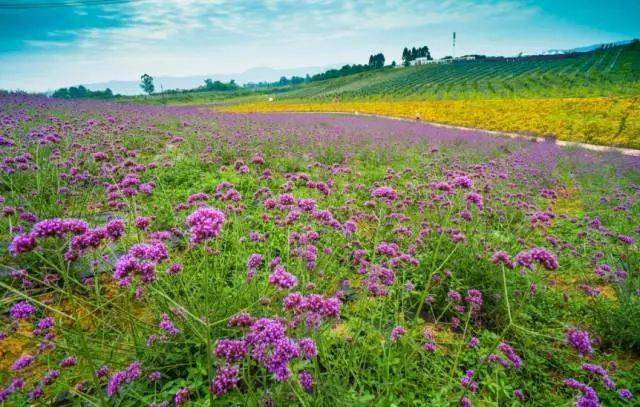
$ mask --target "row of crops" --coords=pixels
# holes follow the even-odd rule
[[[279,96],[280,98],[319,99],[377,99],[381,98],[398,99],[443,99],[494,98],[571,97],[634,95],[640,93],[640,41],[632,44],[593,51],[569,58],[555,59],[485,60],[458,62],[452,64],[419,66],[370,72],[304,85]]]
[[[423,101],[395,100],[342,101],[338,103],[325,101],[297,103],[269,103],[265,102],[241,104],[225,108],[230,111],[241,112],[339,112],[352,113],[356,112],[398,117],[419,118],[426,121],[494,130],[556,137],[563,140],[621,147],[640,148],[640,101],[638,97],[630,98],[606,97],[602,98],[563,98],[513,99],[427,100]]]

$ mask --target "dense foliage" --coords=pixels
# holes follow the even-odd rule
[[[52,98],[69,99],[110,99],[115,97],[112,91],[108,88],[103,91],[93,91],[81,85],[76,87],[61,88],[52,93]]]
[[[640,391],[640,285],[638,239],[640,232],[640,159],[561,148],[551,143],[534,143],[408,122],[365,117],[312,114],[230,114],[192,107],[154,107],[3,95],[0,99],[0,209],[0,302],[0,400],[7,405],[157,405],[537,405],[634,405]]]

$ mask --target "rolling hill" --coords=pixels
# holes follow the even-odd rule
[[[311,99],[318,100],[339,98],[344,99],[487,99],[557,97],[580,97],[634,95],[640,94],[640,42],[636,41],[630,44],[610,47],[581,53],[513,58],[491,58],[469,61],[459,61],[449,64],[437,64],[398,68],[387,68],[329,80],[314,82],[291,88],[279,94],[279,98]]]
[[[193,104],[230,104],[270,100],[304,101],[367,100],[425,100],[468,99],[555,98],[628,96],[640,95],[640,41],[635,40],[627,44],[607,46],[590,51],[548,55],[535,55],[519,57],[495,57],[466,61],[457,60],[449,64],[435,64],[406,67],[388,67],[331,79],[309,82],[301,84],[260,89],[243,89],[233,92],[184,92],[179,94],[159,95],[137,100],[146,103]]]

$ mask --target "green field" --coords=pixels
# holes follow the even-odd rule
[[[631,44],[601,49],[555,59],[551,57],[537,57],[495,60],[458,61],[451,64],[438,64],[397,68],[388,67],[333,79],[256,91],[244,90],[233,92],[192,92],[174,95],[157,95],[147,99],[141,98],[137,100],[149,103],[184,103],[189,104],[212,103],[233,103],[263,100],[267,98],[322,101],[331,100],[414,100],[459,99],[552,98],[613,96],[632,96],[640,94],[640,42],[636,41]]]

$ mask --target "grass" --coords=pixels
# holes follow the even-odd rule
[[[603,405],[633,405],[637,398],[628,402],[580,367],[586,362],[601,366],[618,386],[638,393],[640,347],[638,245],[619,241],[619,234],[638,238],[640,164],[636,158],[566,149],[550,144],[492,138],[481,133],[429,128],[421,123],[329,115],[224,114],[193,107],[165,107],[60,101],[9,95],[1,100],[4,165],[0,188],[3,216],[0,220],[0,299],[2,303],[0,388],[9,390],[6,405],[26,405],[40,387],[44,394],[30,403],[133,406],[170,401],[186,388],[191,405],[443,405],[458,405],[465,396],[478,405],[570,405],[582,395],[562,382],[572,377],[595,389]],[[281,381],[252,353],[229,363],[238,368],[237,381],[225,394],[212,394],[208,388],[228,363],[213,351],[226,339],[244,339],[252,328],[229,326],[238,313],[286,322],[285,334],[295,342],[305,337],[314,340],[318,356],[290,358],[291,377]],[[82,218],[96,229],[117,218],[126,222],[122,236],[102,239],[72,261],[64,260],[74,234],[37,238],[38,246],[13,256],[7,248],[16,236],[34,230],[34,218]],[[137,243],[158,244],[160,238],[170,258],[152,261],[155,280],[134,273],[129,286],[114,271]],[[195,243],[185,219],[201,205],[217,208],[226,216],[219,235]],[[557,257],[558,269],[539,264],[511,269],[491,261],[495,251],[505,250],[511,258],[536,246]],[[308,308],[285,309],[283,301],[291,292],[340,299],[340,314],[309,314]],[[572,327],[589,332],[594,353],[581,356],[564,338]],[[299,282],[289,290],[271,283],[276,258]],[[522,367],[487,361],[490,354],[508,357],[497,346],[508,344],[522,361]],[[22,299],[36,307],[35,314],[18,321],[9,311]],[[25,353],[35,357],[35,362],[16,372],[10,366]],[[257,252],[264,257],[252,278],[246,261]],[[33,329],[45,316],[56,318],[47,334]],[[460,384],[467,371],[473,369],[476,393]],[[298,375],[303,370],[313,375],[313,388],[305,389]],[[541,224],[532,224],[532,218],[543,211],[556,216]],[[398,197],[375,197],[380,186],[391,187]],[[109,396],[119,370],[128,378]],[[471,289],[481,292],[482,305],[472,307]],[[304,211],[301,199],[314,199],[316,211]],[[596,275],[595,268],[610,264],[614,274]],[[395,342],[390,334],[399,325],[407,332]],[[25,388],[11,390],[10,382],[20,376]],[[62,368],[59,362],[73,355],[78,363]],[[479,193],[484,204],[472,204],[469,193]],[[149,217],[149,227],[136,227],[138,217]],[[128,369],[135,360],[141,363],[140,374]],[[239,193],[239,200],[224,195],[231,187]],[[182,264],[181,272],[168,273],[172,264]],[[95,376],[102,365],[110,371],[104,377]],[[167,317],[178,333],[160,324]],[[159,381],[147,378],[151,372],[161,372]],[[477,347],[467,346],[473,336],[480,340]],[[60,136],[52,142],[42,141],[54,133]],[[293,195],[295,205],[288,205],[286,193]],[[53,369],[61,374],[49,384]],[[152,184],[150,193],[139,185]],[[192,200],[203,192],[206,200]]]

